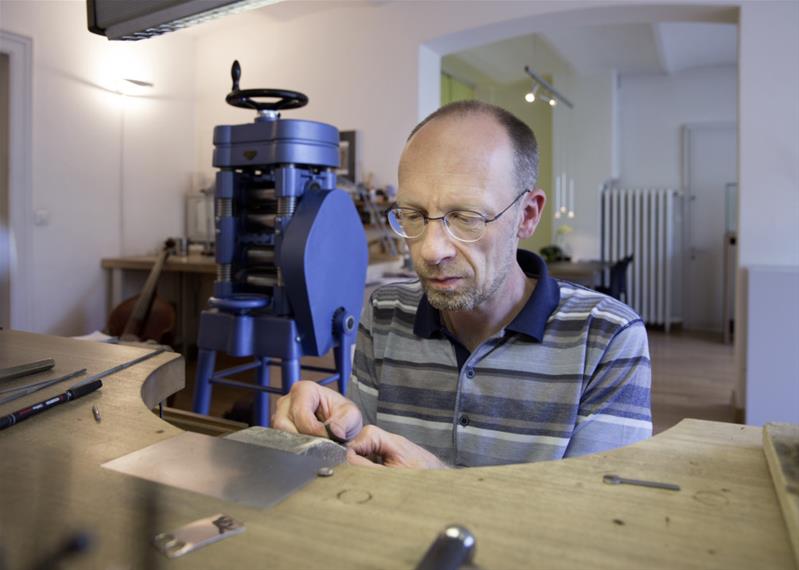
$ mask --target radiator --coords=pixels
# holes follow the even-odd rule
[[[667,331],[675,320],[673,314],[675,289],[674,284],[674,274],[677,256],[675,218],[676,209],[679,205],[679,193],[672,189],[624,189],[603,187],[601,194],[601,253],[603,261],[614,262],[633,255],[633,262],[628,266],[626,302],[640,315],[646,324],[663,325]]]

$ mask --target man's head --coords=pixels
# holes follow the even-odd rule
[[[533,132],[530,127],[508,111],[500,107],[475,100],[455,102],[444,106],[433,112],[418,124],[412,131],[408,138],[408,143],[424,127],[429,123],[438,119],[452,118],[456,119],[470,116],[481,115],[491,118],[504,129],[512,145],[515,175],[519,190],[535,188],[538,176],[539,157],[537,141]]]
[[[397,206],[416,210],[429,217],[441,217],[455,210],[471,211],[490,221],[510,205],[500,217],[487,223],[481,238],[473,242],[460,241],[447,230],[443,220],[428,221],[422,236],[407,240],[413,261],[431,304],[439,309],[453,311],[472,310],[500,293],[515,263],[515,253],[518,241],[533,234],[545,201],[544,193],[535,189],[538,162],[537,145],[532,130],[507,111],[481,102],[470,101],[455,103],[441,108],[417,126],[409,138],[400,161]]]

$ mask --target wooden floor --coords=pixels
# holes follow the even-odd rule
[[[649,337],[652,366],[652,406],[654,433],[658,433],[674,425],[684,418],[691,418],[729,422],[736,421],[733,394],[737,374],[734,363],[733,344],[726,345],[721,342],[721,335],[682,331],[667,333],[650,329]]]
[[[676,424],[684,418],[690,418],[734,422],[736,416],[732,402],[736,375],[732,345],[722,344],[720,335],[712,335],[682,331],[667,333],[650,329],[649,335],[653,377],[652,394],[652,405],[654,433],[658,433]],[[240,410],[245,410],[247,401],[253,397],[242,390],[220,386],[214,388],[214,396],[211,408],[211,415],[221,417],[227,414],[232,419],[248,421],[246,415],[230,412],[238,402]],[[191,410],[195,365],[191,360],[187,366],[187,387],[171,401],[171,405],[180,409]],[[279,381],[279,370],[275,368],[272,373],[273,386]],[[333,363],[314,358],[312,364],[329,366]],[[223,366],[231,366],[241,362],[232,359]],[[240,380],[247,381],[247,376],[239,376]],[[311,373],[309,379],[321,376]]]

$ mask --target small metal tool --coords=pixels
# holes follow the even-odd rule
[[[680,486],[676,484],[659,482],[625,478],[615,474],[608,474],[603,476],[603,483],[616,485],[621,484],[626,484],[654,488],[675,491],[679,491],[681,490]]]
[[[210,517],[195,521],[173,531],[156,535],[153,540],[154,546],[161,552],[170,559],[178,557],[218,541],[244,532],[245,528],[242,523],[225,514],[219,513]]]
[[[96,422],[99,423],[102,421],[102,417],[100,413],[99,409],[96,405],[92,405],[92,413]]]
[[[50,358],[7,368],[0,369],[0,381],[8,380],[34,374],[54,368],[55,363],[54,359]]]
[[[153,350],[153,351],[141,356],[113,367],[102,372],[93,375],[88,378],[87,382],[103,378],[121,371],[165,352],[164,348]]]
[[[465,527],[458,525],[450,525],[442,531],[428,549],[416,567],[416,570],[455,570],[474,567],[473,563],[476,547],[476,541],[474,535]]]
[[[0,394],[10,394],[0,398],[0,404],[5,404],[29,395],[59,383],[87,373],[85,368],[53,379],[43,381],[33,384],[25,385],[0,391]]]

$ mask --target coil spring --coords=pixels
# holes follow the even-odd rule
[[[277,211],[278,215],[284,218],[292,216],[296,208],[296,196],[289,196],[287,197],[282,197],[278,198]]]
[[[229,264],[217,264],[217,281],[223,282],[227,282],[231,281],[232,274],[231,265]]]
[[[218,198],[215,205],[218,218],[219,217],[225,217],[232,216],[232,199],[228,198]]]

